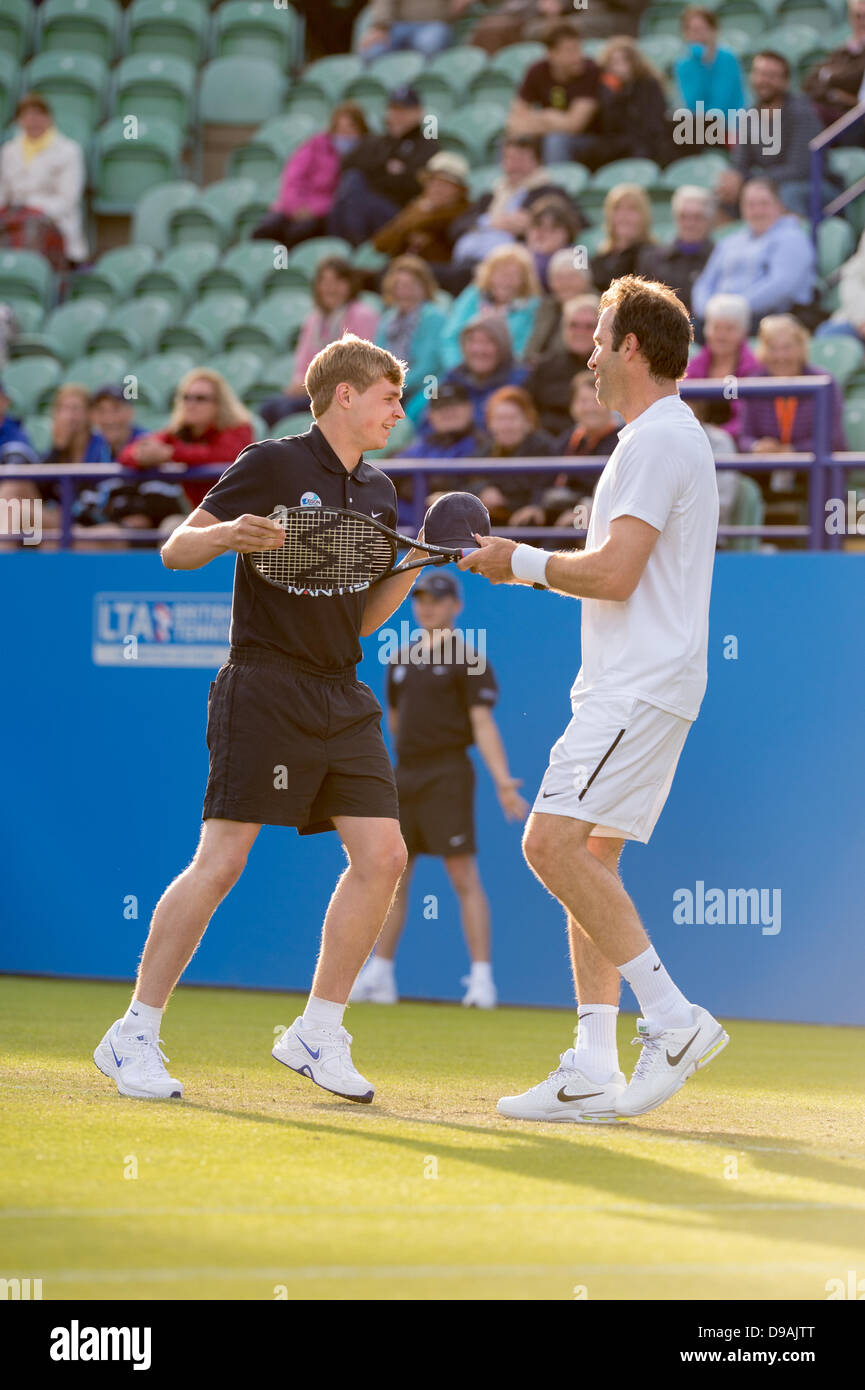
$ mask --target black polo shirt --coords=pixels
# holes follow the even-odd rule
[[[220,521],[231,521],[244,514],[268,517],[280,504],[289,507],[304,505],[346,508],[370,516],[395,529],[397,517],[396,489],[384,473],[361,458],[349,474],[316,424],[306,433],[293,438],[263,441],[246,447],[205,496],[200,506]],[[260,577],[241,554],[236,561],[230,638],[234,646],[255,646],[281,652],[315,670],[330,674],[356,665],[362,657],[359,635],[368,588],[354,593],[295,594],[276,588]]]
[[[462,755],[474,739],[469,712],[473,706],[484,705],[491,709],[497,700],[498,688],[493,669],[487,663],[483,671],[464,660],[437,661],[436,657],[457,655],[456,650],[445,647],[437,652],[433,647],[429,659],[421,664],[411,660],[413,650],[416,658],[421,654],[412,648],[401,650],[399,663],[387,666],[387,698],[389,706],[398,713],[396,748],[400,764],[414,764],[426,759],[438,762],[447,757]]]

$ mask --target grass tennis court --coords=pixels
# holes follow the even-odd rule
[[[183,1102],[150,1103],[122,1099],[91,1062],[92,1049],[129,1000],[126,985],[7,978],[0,980],[4,1109],[2,1179],[3,1276],[42,1278],[44,1299],[573,1299],[580,1285],[589,1299],[826,1299],[826,1280],[865,1273],[865,1031],[760,1023],[732,1023],[728,1050],[669,1103],[635,1123],[598,1127],[509,1122],[495,1114],[496,1099],[540,1081],[569,1042],[574,1019],[570,1013],[506,1008],[485,1015],[448,1005],[353,1006],[346,1017],[357,1065],[379,1088],[371,1108],[331,1099],[269,1058],[275,1030],[302,1011],[301,996],[182,988],[169,1008],[164,1033],[171,1073],[185,1082]],[[620,1053],[628,1074],[638,1053],[628,1047],[634,1016],[619,1020]]]

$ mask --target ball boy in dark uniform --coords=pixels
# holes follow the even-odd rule
[[[415,619],[424,638],[399,652],[400,662],[388,666],[387,693],[389,729],[395,741],[401,828],[409,856],[407,866],[371,957],[352,992],[352,1001],[394,1003],[398,999],[393,960],[404,927],[412,872],[418,853],[441,857],[459,901],[462,925],[472,964],[463,1004],[492,1009],[497,1001],[490,960],[489,906],[475,859],[474,813],[474,769],[466,749],[475,742],[492,777],[503,812],[508,819],[524,819],[529,807],[517,791],[520,782],[510,776],[506,754],[492,712],[499,691],[492,669],[485,663],[485,651],[467,649],[464,635],[452,629],[462,605],[459,581],[448,572],[427,570],[417,582],[412,593]]]

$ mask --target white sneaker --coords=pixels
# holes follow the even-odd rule
[[[462,978],[461,983],[467,987],[467,991],[461,1002],[463,1006],[492,1010],[497,1004],[497,993],[493,980],[476,980],[470,975]]]
[[[382,971],[374,956],[362,969],[349,996],[349,1003],[368,1002],[383,1004],[397,1004],[398,994],[393,970]]]
[[[183,1090],[181,1082],[169,1075],[164,1064],[169,1060],[160,1047],[161,1041],[146,1031],[136,1035],[122,1034],[118,1031],[122,1020],[118,1020],[108,1031],[94,1052],[93,1058],[98,1068],[107,1076],[116,1081],[118,1091],[125,1096],[144,1099],[182,1098]]]
[[[354,1067],[350,1052],[351,1036],[344,1027],[334,1030],[304,1025],[302,1017],[298,1017],[277,1042],[271,1052],[275,1059],[296,1072],[307,1077],[320,1087],[332,1093],[360,1103],[372,1103],[375,1088]]]
[[[499,1113],[512,1118],[542,1121],[588,1123],[614,1123],[617,1118],[616,1107],[619,1096],[624,1092],[626,1081],[622,1072],[616,1072],[604,1083],[591,1082],[575,1065],[574,1049],[569,1049],[560,1056],[560,1065],[549,1074],[548,1078],[521,1095],[503,1097],[496,1106]]]
[[[642,1044],[642,1050],[631,1079],[617,1106],[617,1113],[623,1117],[637,1116],[657,1107],[677,1092],[689,1077],[719,1054],[729,1041],[729,1036],[717,1020],[703,1008],[693,1005],[693,1023],[687,1027],[652,1031],[644,1018],[637,1020],[638,1036],[632,1040],[634,1044]]]

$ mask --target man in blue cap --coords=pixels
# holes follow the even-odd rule
[[[390,92],[385,113],[385,134],[367,134],[359,140],[343,161],[341,177],[328,221],[328,233],[343,237],[354,245],[359,245],[372,236],[423,190],[417,175],[438,148],[437,139],[428,137],[423,122],[423,109],[419,93],[411,86],[401,86]]]

